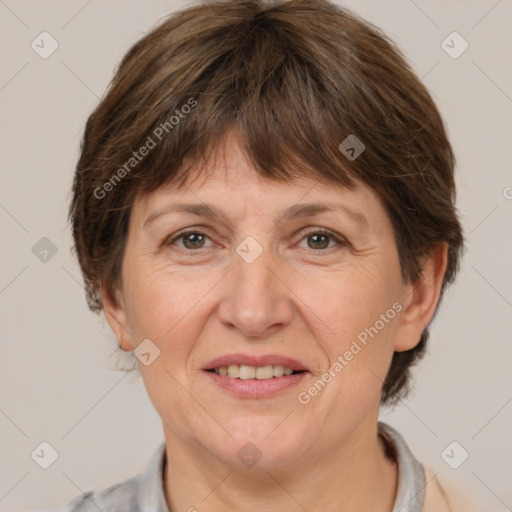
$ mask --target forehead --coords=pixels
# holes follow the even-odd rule
[[[239,139],[232,135],[227,135],[211,154],[205,163],[189,164],[189,177],[183,186],[179,187],[171,182],[148,194],[138,197],[135,202],[133,216],[144,222],[149,216],[173,203],[207,205],[202,211],[207,211],[210,204],[216,210],[230,213],[234,217],[242,218],[248,215],[264,215],[272,210],[272,216],[285,209],[290,213],[302,213],[304,217],[308,212],[307,208],[297,211],[304,205],[313,203],[317,205],[309,209],[309,214],[319,213],[319,205],[337,205],[350,211],[364,221],[365,211],[374,210],[373,214],[382,214],[383,206],[375,191],[360,182],[355,181],[354,187],[350,189],[340,184],[325,180],[311,172],[311,176],[299,175],[285,181],[266,178],[260,174],[247,159],[239,143]]]

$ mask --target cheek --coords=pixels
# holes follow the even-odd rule
[[[127,285],[124,293],[127,300],[128,321],[135,344],[145,339],[149,339],[155,343],[160,350],[157,367],[162,379],[173,381],[171,377],[163,373],[167,370],[182,382],[188,380],[187,370],[191,355],[212,311],[212,291],[222,276],[212,272],[198,274],[182,268],[178,271],[174,271],[167,265],[156,266],[149,261],[143,266],[141,257],[138,267],[131,265],[126,265]],[[146,381],[145,373],[154,374],[158,370],[138,365]],[[153,375],[148,375],[148,385],[151,385]]]
[[[148,366],[138,363],[147,393],[154,407],[166,425],[171,425],[185,437],[190,436],[190,424],[199,413],[191,392],[192,387],[187,370],[187,363],[205,322],[200,317],[202,311],[201,299],[213,284],[208,285],[209,277],[205,279],[193,279],[185,273],[174,273],[153,268],[149,266],[137,268],[127,266],[127,273],[131,272],[126,289],[128,300],[128,320],[132,333],[137,343],[147,338],[153,341],[160,350],[159,356]]]
[[[138,336],[151,337],[162,341],[172,335],[173,331],[179,331],[181,321],[192,311],[194,306],[207,291],[207,283],[200,279],[194,279],[185,272],[174,272],[166,267],[157,267],[149,262],[144,264],[141,258],[137,265],[126,265],[127,286],[125,287],[128,306],[129,323]]]
[[[318,292],[312,293],[306,291],[307,287],[303,289],[304,296],[308,298],[305,301],[323,322],[327,335],[325,339],[333,349],[344,349],[346,344],[380,320],[382,314],[391,308],[398,294],[391,278],[382,273],[372,272],[366,269],[355,269],[351,271],[331,275],[321,288],[317,286]],[[379,331],[389,331],[390,322],[386,323],[384,330],[379,322]]]
[[[318,328],[315,336],[324,354],[324,371],[330,375],[323,374],[324,378],[330,382],[326,387],[334,402],[333,407],[366,407],[379,396],[382,384],[393,354],[393,344],[395,329],[398,317],[396,297],[398,289],[392,271],[388,274],[360,268],[351,272],[341,273],[323,287],[323,293],[310,294],[306,302],[323,322],[316,322]]]

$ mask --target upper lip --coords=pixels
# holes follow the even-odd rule
[[[297,371],[309,371],[307,367],[295,359],[284,356],[274,354],[258,355],[252,355],[239,353],[237,354],[231,354],[218,357],[208,363],[204,370],[209,370],[232,365],[244,365],[258,367],[266,366],[270,365],[274,366],[279,365],[290,368]]]

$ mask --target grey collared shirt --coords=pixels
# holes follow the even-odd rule
[[[164,490],[164,470],[166,459],[165,443],[162,443],[152,456],[148,466],[141,474],[97,492],[88,491],[72,500],[62,508],[60,512],[127,512],[169,512],[166,502]],[[403,438],[398,431],[383,422],[378,422],[378,431],[387,443],[389,451],[393,452],[398,466],[398,485],[396,498],[392,512],[421,512],[424,499],[425,477],[423,466],[414,457]]]

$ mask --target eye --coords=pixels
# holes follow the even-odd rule
[[[188,231],[182,233],[171,239],[168,239],[165,243],[165,245],[173,245],[177,241],[183,241],[183,246],[178,245],[179,248],[187,250],[194,250],[206,248],[204,244],[206,239],[210,239],[207,235],[199,231]]]
[[[213,244],[205,245],[207,239],[211,241],[209,236],[200,231],[195,230],[191,230],[169,237],[163,244],[167,246],[175,245],[180,249],[187,251],[194,251],[211,247]],[[316,252],[320,250],[330,249],[337,246],[348,246],[348,242],[327,230],[321,229],[316,229],[304,234],[301,242],[307,239],[308,248]]]
[[[321,229],[317,229],[304,234],[303,240],[308,240],[308,248],[315,250],[319,250],[333,248],[328,246],[330,242],[335,242],[336,245],[341,246],[348,246],[347,242],[339,238],[332,233],[328,231]]]

